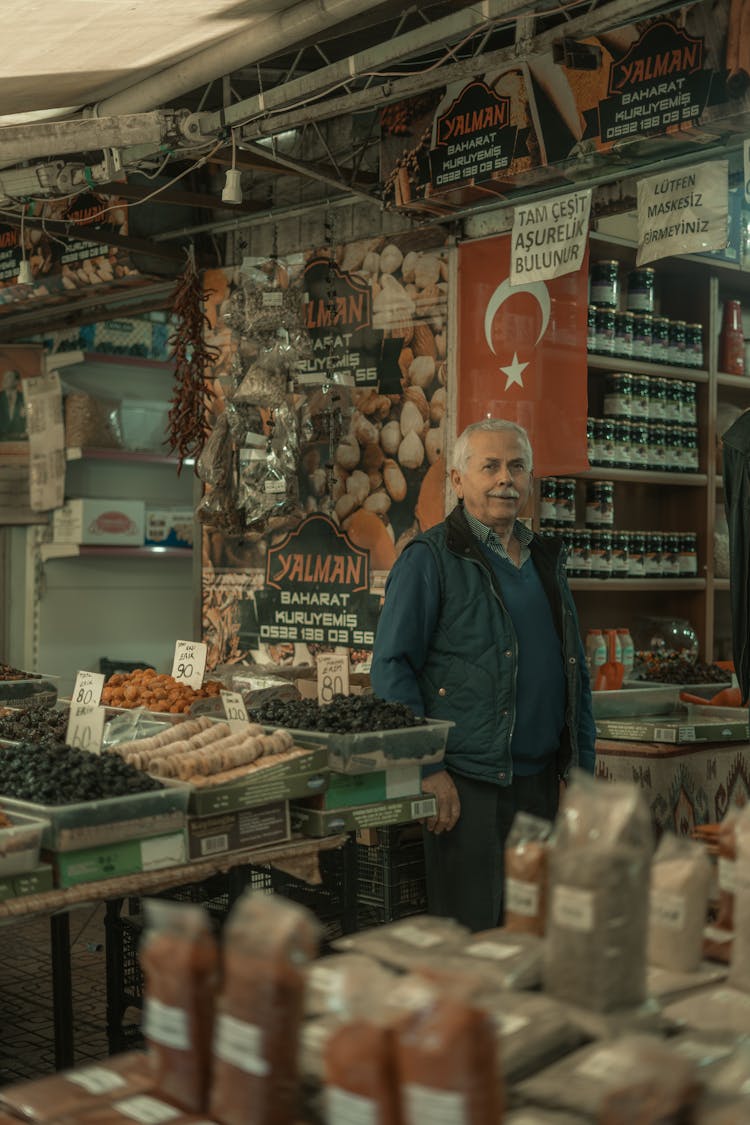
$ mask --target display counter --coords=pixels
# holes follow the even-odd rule
[[[596,777],[605,780],[635,782],[643,791],[650,810],[653,823],[659,832],[667,829],[688,837],[697,825],[720,822],[731,807],[744,805],[750,798],[750,741],[688,743],[677,745],[659,742],[640,742],[598,738],[596,745]]]

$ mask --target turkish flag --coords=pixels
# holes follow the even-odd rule
[[[459,314],[458,351],[458,431],[488,416],[516,421],[528,431],[534,454],[534,468],[536,477],[578,472],[588,468],[586,428],[587,412],[587,353],[588,251],[580,270],[549,281],[538,281],[511,287],[509,279],[511,238],[507,235],[461,245],[458,252],[458,292]]]

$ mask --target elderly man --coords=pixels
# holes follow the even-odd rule
[[[0,392],[0,440],[17,440],[26,436],[26,420],[20,372],[13,369],[7,369],[3,374]]]
[[[533,534],[518,518],[532,490],[532,451],[526,430],[514,423],[492,418],[469,426],[456,441],[450,480],[459,502],[445,521],[409,542],[390,574],[376,638],[371,679],[376,695],[405,703],[426,716],[454,721],[443,766],[424,771],[423,789],[437,798],[437,812],[425,835],[428,900],[431,913],[452,916],[475,931],[494,926],[502,920],[504,844],[515,814],[522,810],[551,820],[557,812],[560,782],[572,765],[593,771],[595,734],[589,681],[575,608],[567,582],[561,542]]]

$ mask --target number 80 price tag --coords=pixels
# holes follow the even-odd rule
[[[317,675],[318,703],[323,706],[331,703],[335,695],[349,695],[349,656],[347,651],[343,653],[329,653],[319,654],[317,658]]]

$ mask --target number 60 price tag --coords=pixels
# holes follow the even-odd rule
[[[177,639],[171,675],[176,681],[185,683],[197,690],[202,685],[207,657],[207,647],[204,643]]]
[[[96,754],[100,753],[105,719],[105,708],[98,706],[87,706],[83,704],[73,703],[70,708],[70,712],[66,736],[66,741],[69,746]]]

